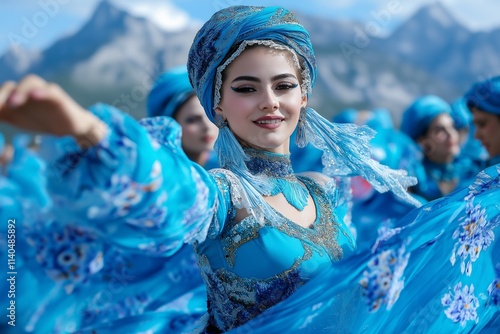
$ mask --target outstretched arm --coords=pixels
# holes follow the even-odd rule
[[[149,119],[141,125],[129,116],[108,105],[96,105],[88,111],[80,106],[58,86],[47,82],[38,77],[30,76],[17,83],[5,83],[0,90],[0,120],[21,128],[62,137],[58,139],[51,137],[44,138],[40,147],[40,154],[47,163],[47,187],[55,205],[59,220],[93,226],[107,236],[109,240],[125,247],[158,254],[168,255],[184,243],[204,239],[213,215],[217,187],[210,176],[187,158],[180,145],[180,126],[171,119],[165,118]]]

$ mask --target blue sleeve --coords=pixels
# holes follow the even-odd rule
[[[213,217],[217,190],[215,182],[209,174],[185,155],[180,144],[180,127],[172,118],[160,117],[142,120],[140,124],[129,116],[107,105],[96,105],[89,110],[109,126],[104,137],[97,145],[87,149],[80,149],[72,138],[43,138],[40,154],[47,163],[47,185],[53,201],[58,221],[89,225],[101,233],[110,241],[124,248],[160,255],[170,255],[186,243],[200,242],[204,240]]]

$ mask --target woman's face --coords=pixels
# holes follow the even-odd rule
[[[476,108],[473,108],[473,120],[475,127],[475,132],[474,136],[479,140],[488,152],[489,156],[492,157],[500,156],[500,116],[482,111]]]
[[[460,153],[459,138],[458,132],[454,126],[453,120],[449,114],[439,114],[431,123],[425,135],[420,138],[419,143],[423,148],[426,155],[429,160],[438,163],[446,163],[450,162]]]
[[[208,118],[205,113],[204,110],[196,96],[192,96],[179,108],[175,115],[175,119],[182,126],[182,143],[183,149],[189,157],[193,157],[213,149],[213,146],[218,134],[218,129]]]
[[[225,69],[224,78],[221,90],[221,101],[215,111],[228,121],[229,127],[242,144],[276,153],[289,153],[289,140],[297,124],[301,107],[305,106],[308,98],[302,97],[298,71],[289,52],[259,46],[248,48],[243,52]]]

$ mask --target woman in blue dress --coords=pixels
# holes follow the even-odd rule
[[[416,176],[419,183],[410,191],[428,200],[434,200],[450,193],[456,189],[467,186],[472,182],[470,173],[471,165],[457,159],[460,153],[459,136],[451,116],[451,108],[449,104],[439,97],[434,95],[427,95],[416,99],[403,113],[400,129],[418,144],[423,153],[422,168],[418,170]],[[473,171],[477,173],[478,169]]]
[[[58,165],[48,176],[48,192],[67,217],[94,228],[121,246],[166,257],[185,243],[194,243],[200,268],[207,287],[207,314],[201,319],[200,331],[218,332],[251,328],[262,317],[271,322],[258,324],[269,333],[288,329],[306,330],[346,328],[359,333],[378,318],[377,326],[388,325],[393,316],[369,316],[362,322],[354,322],[356,314],[366,313],[366,304],[373,309],[387,301],[396,310],[418,309],[430,300],[446,303],[442,313],[431,315],[430,320],[458,329],[472,317],[469,312],[466,320],[455,316],[456,309],[463,311],[455,297],[462,294],[469,298],[470,287],[447,291],[448,283],[463,276],[458,265],[445,271],[436,265],[433,250],[419,246],[456,247],[459,260],[464,262],[464,274],[472,273],[471,279],[481,293],[488,293],[486,281],[492,284],[489,313],[480,309],[476,329],[484,326],[494,315],[495,277],[489,244],[481,246],[488,252],[473,252],[456,240],[444,238],[451,229],[461,236],[461,225],[455,219],[446,225],[442,220],[460,207],[461,201],[451,198],[439,206],[443,212],[433,217],[430,210],[414,210],[414,217],[425,216],[427,224],[408,224],[403,233],[388,229],[381,232],[381,239],[373,254],[369,249],[361,249],[351,256],[355,242],[342,220],[345,208],[336,183],[326,175],[296,176],[291,168],[289,152],[290,136],[297,126],[297,142],[302,146],[309,142],[324,151],[325,173],[332,176],[361,175],[380,191],[390,191],[411,202],[417,202],[404,190],[415,182],[405,172],[392,170],[371,159],[368,142],[373,132],[364,127],[331,124],[306,104],[317,74],[314,53],[307,32],[290,11],[277,7],[234,6],[217,12],[198,32],[189,55],[188,70],[191,81],[208,117],[220,128],[215,147],[221,168],[207,172],[187,158],[180,148],[178,125],[165,118],[146,119],[140,124],[110,106],[98,105],[86,111],[59,88],[37,77],[27,77],[19,83],[5,83],[0,90],[0,118],[13,124],[59,136],[71,136],[71,144],[54,151],[47,161]],[[338,311],[315,320],[314,314],[340,307],[350,292],[355,296],[352,318]],[[410,295],[398,301],[406,266],[412,274],[425,267],[425,280],[408,277]],[[474,196],[496,191],[496,184],[488,182],[474,188]],[[154,322],[161,321],[162,313],[144,316],[143,324],[155,333]],[[482,204],[492,220],[499,216],[487,196]],[[412,323],[397,318],[397,329],[411,328]],[[445,289],[426,291],[430,283],[445,277],[434,286]],[[287,308],[300,311],[291,322]],[[483,270],[469,270],[471,261],[481,265]],[[125,331],[126,323],[117,324],[114,331]],[[417,242],[409,244],[405,237],[414,234]],[[464,230],[473,231],[464,214]],[[424,292],[426,298],[421,300],[412,294]],[[499,171],[493,171],[489,177],[496,181]],[[409,257],[404,247],[419,254]],[[389,292],[383,297],[380,281]],[[327,286],[325,296],[317,292]],[[422,314],[415,313],[415,319],[423,319]],[[56,177],[66,181],[63,187]],[[359,276],[366,269],[367,275]]]
[[[487,164],[489,166],[500,163],[500,77],[498,76],[474,84],[465,95],[465,99],[468,107],[473,114],[473,120],[475,127],[475,136],[488,151],[489,157]]]
[[[213,153],[213,146],[217,136],[218,129],[207,117],[189,81],[187,70],[186,66],[180,66],[168,70],[159,76],[154,83],[147,101],[147,113],[148,117],[166,116],[171,117],[177,121],[181,126],[182,130],[182,147],[187,156],[193,161],[208,169],[216,167],[216,157]]]

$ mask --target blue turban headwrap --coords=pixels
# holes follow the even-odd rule
[[[171,69],[159,76],[154,83],[152,88],[148,96],[147,105],[147,113],[148,117],[165,116],[173,117],[177,110],[191,97],[195,95],[195,93],[189,81],[186,66],[180,66]]]
[[[459,130],[469,128],[471,124],[472,120],[472,115],[466,104],[465,99],[461,98],[451,103],[451,116],[454,122],[455,128]]]
[[[451,114],[451,108],[449,104],[440,97],[432,95],[428,95],[419,98],[416,100],[404,111],[401,124],[400,129],[414,140],[425,134],[429,126],[434,119],[441,114]]]
[[[393,120],[391,114],[388,109],[382,108],[376,108],[372,110],[374,116],[373,119],[369,120],[367,123],[368,126],[376,130],[381,129],[393,129],[394,125]]]
[[[465,94],[464,99],[466,100],[467,106],[471,109],[475,107],[485,112],[500,115],[500,75],[474,84]]]
[[[347,108],[342,110],[332,118],[332,122],[339,123],[355,123],[358,116],[358,110],[353,108]]]
[[[301,86],[302,94],[309,94],[317,76],[317,69],[315,57],[309,34],[297,20],[294,14],[280,7],[231,6],[218,11],[202,27],[196,36],[189,52],[187,67],[190,81],[209,119],[219,127],[219,134],[214,149],[217,153],[220,166],[233,172],[237,177],[237,187],[245,194],[236,205],[240,207],[244,207],[260,221],[265,217],[275,217],[275,211],[263,200],[262,195],[268,194],[271,184],[263,175],[251,175],[245,163],[248,158],[229,127],[222,122],[214,109],[219,103],[222,70],[242,52],[247,45],[264,45],[272,48],[290,51],[296,64],[300,68],[302,79]],[[327,120],[311,108],[307,108],[301,114],[301,120],[297,131],[296,142],[299,147],[303,147],[309,142],[317,148],[323,151],[324,173],[331,176],[348,175],[360,175],[370,182],[379,191],[391,190],[400,197],[419,205],[406,191],[407,186],[415,184],[416,180],[407,176],[405,171],[395,171],[381,165],[370,157],[369,141],[374,134],[368,127],[360,127],[350,124],[337,125]]]
[[[236,49],[242,41],[261,40],[271,40],[291,48],[305,63],[310,74],[310,86],[312,87],[316,79],[317,71],[315,58],[309,34],[297,20],[294,14],[283,8],[275,7],[235,6],[223,9],[216,13],[204,25],[197,34],[189,52],[187,67],[189,72],[189,78],[210,120],[214,121],[214,92],[215,80],[217,69]]]

